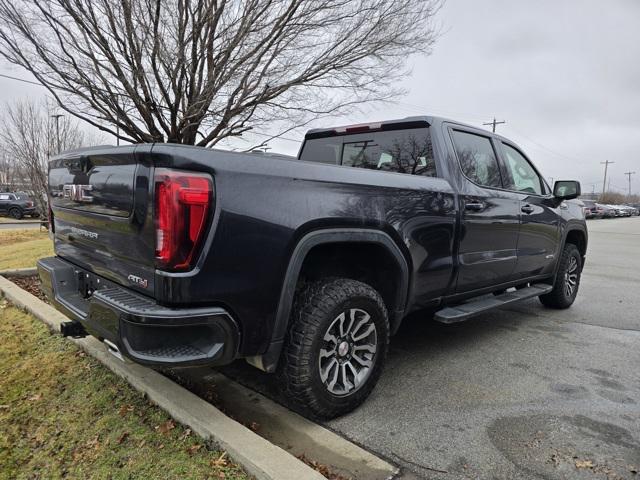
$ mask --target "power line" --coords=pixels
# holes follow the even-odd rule
[[[43,87],[43,85],[37,82],[32,81],[11,76],[3,74],[0,74],[0,78],[1,77],[21,82],[35,85]]]
[[[513,124],[510,124],[509,129],[515,131],[516,135],[523,138],[529,142],[536,145],[543,150],[547,152],[560,158],[564,158],[564,159],[576,162],[582,162],[579,159],[570,157],[553,150],[538,142],[523,133],[519,130],[513,127]]]
[[[450,116],[457,117],[462,117],[470,120],[472,119],[480,121],[486,117],[486,115],[474,114],[454,111],[438,108],[440,107],[430,107],[398,101],[394,101],[392,106],[409,111],[418,112],[422,115]]]
[[[268,137],[274,140],[279,139],[280,139],[297,143],[299,143],[302,141],[299,139],[294,139],[289,137],[274,135],[267,134],[251,131],[250,134],[264,137]]]

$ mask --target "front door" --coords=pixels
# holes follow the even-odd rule
[[[458,256],[458,269],[456,293],[462,293],[504,283],[513,279],[517,258],[516,252],[520,222],[520,201],[518,194],[504,190],[502,175],[497,158],[494,139],[479,132],[455,127],[450,129],[451,137],[463,176],[460,188],[461,229]]]
[[[542,178],[529,161],[515,146],[503,141],[501,146],[503,163],[506,171],[504,175],[505,179],[509,184],[508,188],[517,193],[520,201],[521,219],[521,225],[517,249],[517,260],[515,273],[518,278],[531,277],[551,273],[556,263],[560,241],[560,210],[565,207],[557,205],[548,187]]]

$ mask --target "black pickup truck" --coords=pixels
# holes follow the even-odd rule
[[[552,190],[518,146],[507,139],[473,127],[435,117],[414,117],[402,120],[308,131],[298,157],[233,152],[167,144],[152,144],[88,149],[64,153],[50,161],[49,188],[55,256],[38,261],[40,279],[53,304],[73,320],[62,328],[65,335],[92,335],[102,340],[115,355],[158,368],[226,364],[241,357],[264,371],[275,372],[294,403],[319,417],[333,417],[352,410],[366,398],[381,375],[389,341],[407,315],[416,310],[432,311],[428,318],[447,323],[464,320],[477,313],[536,296],[551,308],[568,308],[576,297],[587,246],[587,231],[581,206],[569,200],[581,194],[578,181],[559,181]]]

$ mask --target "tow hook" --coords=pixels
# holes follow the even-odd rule
[[[60,325],[60,331],[63,337],[83,338],[87,336],[87,333],[82,324],[76,320],[71,321],[63,322]]]

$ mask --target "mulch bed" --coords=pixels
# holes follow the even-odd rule
[[[49,303],[48,299],[42,291],[40,287],[40,281],[37,275],[31,275],[33,276],[21,277],[8,277],[8,279],[17,285],[21,288],[27,291],[46,303]]]

